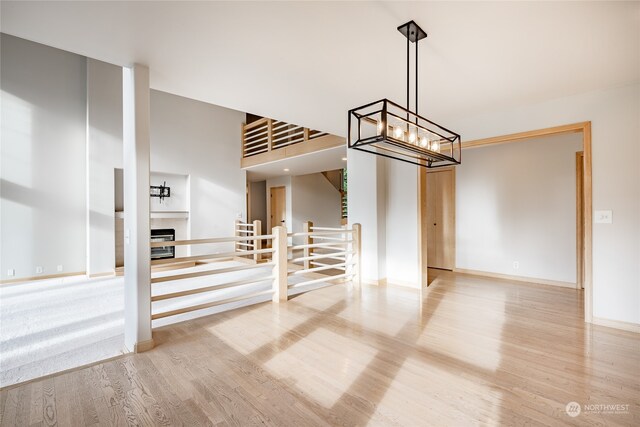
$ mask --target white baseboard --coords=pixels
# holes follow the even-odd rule
[[[82,271],[83,272],[76,272],[64,273],[45,275],[41,275],[21,278],[1,280],[0,284],[12,284],[26,282],[52,279],[68,277],[75,276],[86,275],[86,272]]]
[[[627,331],[635,333],[640,333],[640,324],[633,323],[603,318],[593,317],[591,323],[598,325]]]
[[[536,278],[523,276],[519,276],[496,273],[474,270],[456,268],[452,271],[458,273],[500,279],[523,282],[537,284],[555,286],[575,289],[577,288],[576,283],[567,282]]]

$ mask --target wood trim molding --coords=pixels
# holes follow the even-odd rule
[[[462,148],[473,148],[483,146],[514,142],[526,139],[537,138],[545,136],[556,135],[570,133],[575,133],[584,132],[588,126],[590,130],[590,122],[581,122],[573,124],[558,126],[536,130],[516,133],[493,137],[462,142]]]
[[[576,173],[576,257],[577,261],[576,270],[576,288],[582,290],[584,278],[584,209],[584,154],[581,150],[575,153]]]
[[[154,342],[153,337],[152,339],[144,341],[139,342],[135,344],[134,345],[134,352],[137,353],[148,351],[154,348]]]
[[[326,135],[321,137],[315,138],[307,141],[255,155],[241,159],[241,168],[244,169],[256,166],[270,163],[281,160],[299,156],[342,146],[346,144],[345,138],[332,135]]]
[[[576,289],[576,284],[571,282],[558,281],[546,279],[512,275],[497,273],[466,269],[455,268],[453,271],[457,273],[476,276],[523,282],[542,285],[555,286]]]
[[[24,282],[36,281],[43,280],[59,278],[77,276],[86,275],[85,270],[80,272],[62,273],[58,274],[44,275],[33,276],[29,277],[13,279],[3,280],[0,281],[0,285],[21,283]]]
[[[634,333],[640,333],[640,324],[603,318],[593,317],[591,323],[601,326],[618,329]]]

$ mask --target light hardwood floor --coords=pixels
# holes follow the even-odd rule
[[[637,334],[584,324],[582,317],[582,291],[504,281],[440,272],[422,300],[415,290],[392,287],[365,287],[360,295],[347,286],[334,286],[301,295],[282,305],[266,303],[158,329],[154,334],[158,346],[150,352],[134,355],[0,391],[3,425],[217,425],[438,425],[640,425],[640,338]],[[617,414],[605,414],[584,405],[628,404]],[[582,413],[573,419],[564,410],[571,400],[582,404]]]

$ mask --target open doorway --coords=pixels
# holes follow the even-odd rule
[[[575,202],[575,222],[575,264],[571,264],[571,269],[575,265],[575,280],[572,280],[572,287],[585,288],[584,303],[585,321],[591,322],[592,318],[592,201],[591,154],[591,127],[590,122],[574,124],[471,141],[463,143],[463,149],[516,142],[526,142],[548,136],[554,136],[574,134],[578,137],[579,146],[571,160],[576,162],[575,172],[573,168],[569,173],[576,173],[575,189],[576,193]],[[428,285],[427,266],[431,265],[429,258],[429,232],[432,225],[427,221],[429,208],[428,203],[428,176],[431,172],[421,167],[419,175],[420,223],[420,253],[422,280],[422,286]],[[464,244],[459,225],[457,225],[457,246]],[[545,164],[531,164],[526,168],[542,168]],[[454,269],[458,270],[459,259],[454,258]],[[503,212],[503,219],[514,212]],[[514,260],[512,268],[517,269],[519,264]],[[546,230],[542,237],[552,234]],[[504,277],[510,275],[494,275],[491,277]],[[490,204],[491,200],[483,200],[483,202]],[[483,167],[490,168],[492,164],[487,164]],[[534,197],[537,192],[529,192]],[[489,224],[483,224],[481,228],[485,228]],[[463,197],[458,193],[457,198]]]

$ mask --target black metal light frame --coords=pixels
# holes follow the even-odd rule
[[[418,110],[418,41],[428,36],[413,20],[397,28],[407,39],[407,108],[403,107],[387,99],[383,99],[349,110],[348,117],[348,147],[354,149],[430,168],[461,164],[461,139],[460,135],[419,115]],[[410,110],[410,94],[409,90],[410,76],[410,43],[415,43],[415,112]]]

